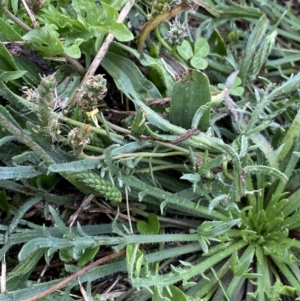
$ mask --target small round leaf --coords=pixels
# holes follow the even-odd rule
[[[208,62],[204,59],[203,58],[194,56],[191,60],[190,62],[193,67],[197,69],[203,70],[207,68],[208,64]]]
[[[137,227],[138,231],[142,234],[158,234],[160,229],[160,226],[159,221],[156,215],[152,213],[150,213],[148,217],[148,223],[144,221],[140,221],[137,223]]]
[[[230,92],[231,95],[236,96],[241,96],[244,92],[244,88],[239,86],[240,87],[233,87]]]
[[[184,40],[181,45],[176,48],[179,54],[182,58],[186,60],[190,59],[193,55],[193,52],[191,44],[188,41]]]
[[[202,58],[206,57],[209,53],[210,52],[210,48],[208,42],[203,38],[198,38],[195,43],[194,46],[194,56]]]

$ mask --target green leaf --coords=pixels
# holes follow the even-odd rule
[[[206,221],[204,222],[198,227],[197,232],[198,236],[200,236],[208,238],[208,239],[216,237],[224,233],[234,226],[240,222],[240,219],[235,219],[226,222],[220,221]]]
[[[75,19],[74,16],[77,17],[76,12],[78,4],[78,1],[74,0],[76,1],[72,1],[72,7],[73,11],[66,10],[65,8],[60,8],[60,12],[53,6],[49,4],[43,8],[43,16],[46,24],[51,24],[56,25],[59,30],[63,33],[67,33],[68,34],[75,29],[78,33],[78,30],[83,31],[88,31],[88,25],[86,20],[91,19],[88,13],[85,18],[80,18]],[[85,10],[87,13],[87,5],[90,8],[91,3],[85,2]],[[88,10],[93,13],[97,12],[97,10],[92,9]],[[80,9],[78,11],[80,14]]]
[[[202,58],[206,57],[209,53],[210,52],[210,48],[208,42],[203,38],[199,38],[195,41],[194,48],[194,56],[201,58]]]
[[[84,41],[84,39],[80,38],[78,38],[73,41],[72,45],[68,46],[64,44],[63,47],[65,53],[71,57],[75,58],[77,59],[81,57],[81,51],[79,47]]]
[[[249,271],[249,268],[252,262],[253,262],[253,258],[255,251],[255,249],[254,248],[250,248],[250,245],[249,247],[247,250],[247,252],[249,248],[249,251],[247,254],[243,254],[243,255],[236,263],[233,270],[236,276],[243,276],[245,273]]]
[[[49,211],[51,214],[57,228],[67,237],[70,233],[70,229],[66,226],[65,225],[63,221],[60,217],[55,209],[51,206],[49,206]]]
[[[19,290],[26,287],[26,284],[28,279],[32,272],[36,267],[38,263],[43,256],[44,252],[44,248],[40,248],[24,260],[19,263],[18,264],[13,270],[8,273],[6,281],[7,281],[7,287],[8,291],[12,291]]]
[[[13,81],[19,78],[20,78],[28,72],[26,71],[0,71],[0,74],[2,79],[6,84],[6,82]]]
[[[15,208],[7,202],[12,199],[2,190],[1,192],[0,190],[0,207],[1,211],[2,211],[8,214],[13,213],[15,210]]]
[[[174,79],[173,78],[166,69],[166,62],[163,63],[161,58],[154,58],[144,53],[142,58],[140,54],[137,50],[136,50],[129,47],[123,44],[115,42],[114,44],[135,56],[143,66],[151,67],[150,71],[151,69],[155,71],[155,75],[157,79],[160,83],[160,85],[164,86],[166,90],[166,92],[165,90],[166,96],[170,96],[173,88],[174,83]],[[154,45],[156,44],[151,44]]]
[[[72,252],[71,248],[63,248],[59,250],[59,256],[60,260],[64,262],[68,262],[72,260],[73,260]]]
[[[129,41],[130,41],[134,38],[132,33],[131,32],[123,23],[119,23],[117,22],[118,14],[117,10],[114,8],[104,3],[102,3],[103,8],[106,16],[106,21],[100,24],[105,28],[105,30],[115,36],[116,39],[122,42]]]
[[[126,95],[130,98],[134,97],[143,101],[147,98],[156,98],[161,99],[162,97],[157,89],[152,82],[148,81],[134,63],[130,60],[121,56],[108,52],[103,60],[101,64],[106,70],[113,78],[118,88]]]
[[[188,60],[193,57],[193,50],[191,45],[188,41],[184,40],[183,40],[182,44],[178,46],[176,48],[179,54],[183,59]]]
[[[144,221],[138,221],[137,223],[137,227],[138,231],[142,234],[158,234],[160,229],[160,226],[159,221],[156,215],[152,213],[151,212],[148,216],[148,223]]]
[[[0,19],[0,29],[1,27],[0,34],[0,41],[3,42],[15,41],[19,41],[21,40],[21,36],[17,33],[9,23],[1,18]]]
[[[18,166],[16,167],[0,167],[0,179],[19,179],[32,178],[37,176],[41,174],[42,173],[35,168],[36,167],[30,166]]]
[[[22,39],[30,42],[34,44],[36,49],[40,51],[46,56],[51,56],[62,55],[64,51],[63,43],[59,40],[59,33],[57,32],[58,28],[56,25],[52,24],[48,25],[47,23],[44,27],[32,30],[23,36]]]
[[[206,69],[208,65],[208,62],[204,59],[200,57],[194,56],[193,56],[191,60],[190,61],[190,62],[192,66],[192,67],[202,70]]]
[[[144,264],[147,270],[148,265],[147,260],[144,254],[138,248],[138,244],[133,245],[129,243],[126,247],[126,260],[129,277],[132,278],[133,276],[138,277],[139,277],[142,269],[142,265]]]
[[[56,184],[57,180],[56,174],[54,173],[51,173],[47,174],[43,174],[37,177],[32,179],[31,185],[34,187],[46,190],[50,190]]]
[[[8,111],[6,108],[0,105],[0,114],[2,115],[10,122],[16,127],[20,130],[22,130],[22,128],[17,122],[14,118]],[[0,92],[1,90],[0,95],[4,97],[7,95],[1,93],[5,89],[0,90]],[[0,82],[3,81],[2,74],[0,74]]]
[[[94,259],[94,258],[98,252],[100,248],[101,247],[97,246],[93,248],[88,248],[84,250],[82,255],[80,256],[78,261],[77,264],[80,267],[84,266],[85,264]]]
[[[242,87],[236,87],[230,91],[230,94],[234,96],[241,96],[244,92],[244,88]]]
[[[131,126],[131,134],[134,135],[138,136],[142,135],[145,129],[145,120],[144,113],[142,109],[138,109],[138,110],[135,116]]]
[[[159,292],[159,289],[155,287],[154,289],[154,293],[152,297],[152,301],[166,301],[164,300],[173,301],[186,301],[188,300],[185,294],[177,287],[173,285],[169,285],[169,286],[162,289],[162,292]]]
[[[297,292],[297,288],[285,285],[283,285],[280,290],[280,294],[288,296],[295,297]]]
[[[245,49],[241,66],[240,71],[240,75],[243,85],[244,86],[245,86],[247,77],[250,75],[249,71],[255,55],[258,47],[263,40],[269,25],[269,21],[265,15],[263,15],[256,23],[254,28],[252,30],[251,34],[248,39],[246,48]]]
[[[240,86],[242,82],[240,77],[235,77],[234,81],[233,82],[230,87],[230,94],[236,96],[241,96],[244,92],[244,88]],[[222,84],[218,84],[218,88],[222,90],[227,88],[225,87],[229,85]]]
[[[118,10],[128,1],[126,0],[104,0],[101,2],[105,3],[110,6],[116,8],[114,9]]]
[[[215,29],[212,34],[208,40],[208,41],[210,48],[210,52],[215,53],[216,53],[222,56],[226,56],[227,54],[227,50],[226,46],[222,37],[217,29]]]
[[[182,127],[186,129],[190,129],[193,118],[196,111],[203,105],[207,104],[211,99],[209,80],[205,74],[199,71],[195,70],[191,70],[183,79],[175,83],[172,94],[172,101],[170,107],[170,122],[174,124]],[[210,108],[202,116],[198,128],[202,131],[206,131],[209,125],[210,115]]]
[[[4,60],[10,67],[10,69],[3,69],[5,68],[2,63],[1,66],[1,70],[8,70],[6,71],[18,70],[18,69],[17,65],[16,65],[13,57],[4,45],[3,43],[0,43],[0,57],[1,61]]]
[[[10,3],[11,1],[11,6],[14,14],[17,15],[17,14],[19,7],[19,1],[17,0],[11,0]]]
[[[20,81],[20,84],[26,83],[26,85],[35,86],[36,86],[40,83],[41,77],[40,79],[40,74],[43,74],[43,71],[40,66],[39,66],[34,62],[29,59],[24,55],[19,55],[21,56],[13,56],[14,62],[17,67],[16,71],[20,72],[20,74],[23,73],[22,78]],[[14,81],[14,84],[18,82]]]

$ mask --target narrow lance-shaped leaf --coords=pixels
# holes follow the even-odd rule
[[[258,46],[262,41],[269,24],[269,22],[265,15],[263,15],[258,21],[251,34],[248,40],[244,55],[243,62],[241,66],[241,70],[240,75],[242,82],[243,87],[244,87],[246,83],[246,79],[253,60],[253,56],[254,56]]]

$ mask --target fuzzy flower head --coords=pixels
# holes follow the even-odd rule
[[[151,14],[149,17],[150,20],[154,19],[156,16],[162,13],[167,10],[170,10],[171,5],[172,1],[173,0],[154,0],[156,1],[152,1],[152,5]]]
[[[186,25],[182,24],[175,18],[176,19],[172,22],[168,22],[168,23],[170,26],[170,28],[167,34],[168,41],[173,45],[181,45],[185,37],[188,36],[187,28]]]
[[[89,112],[96,108],[101,100],[105,97],[107,92],[107,88],[106,86],[107,82],[105,78],[104,79],[104,75],[99,74],[97,75],[92,77],[88,82],[83,85],[81,97],[81,108],[85,111]]]
[[[68,144],[72,147],[74,154],[74,155],[78,156],[78,155],[82,154],[83,150],[86,145],[90,143],[90,141],[89,136],[92,128],[90,125],[86,125],[83,127],[79,128],[77,127],[71,130],[68,135],[68,140],[67,138]]]

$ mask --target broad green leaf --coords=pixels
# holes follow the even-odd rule
[[[205,39],[204,38],[200,38],[196,40],[194,47],[194,55],[191,60],[191,62],[190,62],[193,67],[197,69],[204,70],[208,66],[208,62],[203,58],[206,57],[209,53],[209,45]]]
[[[52,188],[56,184],[57,180],[57,174],[53,173],[48,173],[50,174],[43,174],[37,177],[32,179],[32,181],[31,185],[32,185],[37,188],[42,188],[40,189],[48,190]]]
[[[72,16],[70,16],[71,12],[70,14],[66,9],[62,8],[61,8],[59,12],[55,7],[49,4],[47,7],[42,9],[43,13],[43,19],[45,19],[47,23],[45,24],[51,24],[56,25],[62,34],[67,34],[74,30],[74,29],[78,31],[78,30],[83,31],[88,30],[86,19],[82,19],[80,20],[76,19]],[[76,10],[76,4],[74,0],[72,3],[72,9]],[[86,1],[85,4],[87,4]]]
[[[285,285],[283,285],[280,290],[280,294],[288,296],[295,297],[297,292],[297,289],[294,287],[289,286]]]
[[[6,71],[18,70],[18,68],[14,61],[14,59],[10,53],[4,45],[3,43],[0,43],[0,58],[3,59],[10,65],[11,69]],[[2,65],[0,66],[1,70],[5,70],[4,69]]]
[[[63,45],[64,52],[71,57],[75,58],[77,59],[81,57],[81,52],[79,47],[84,41],[84,39],[78,38],[79,39],[75,39],[73,44],[69,46],[65,45]]]
[[[236,96],[241,96],[244,92],[244,88],[241,86],[240,86],[242,82],[240,77],[235,77],[234,81],[233,82],[230,86],[230,94]],[[225,84],[218,84],[218,88],[222,90],[223,90],[227,87],[226,86],[228,87],[227,82],[225,86]]]
[[[164,300],[173,301],[186,301],[188,300],[184,293],[177,287],[173,285],[169,285],[168,288],[163,288],[162,292],[159,292],[159,289],[157,288],[154,289],[154,293],[152,297],[152,301],[166,301]]]
[[[113,78],[118,88],[127,96],[132,99],[132,97],[142,100],[144,102],[146,98],[156,98],[161,99],[162,97],[157,89],[152,82],[148,81],[134,63],[130,60],[121,56],[108,52],[103,60],[101,64],[106,70]]]
[[[83,266],[90,261],[94,259],[94,258],[98,252],[100,248],[101,247],[97,246],[93,248],[88,248],[84,250],[82,255],[80,257],[77,263],[78,266],[81,267]]]
[[[0,74],[2,79],[5,83],[11,81],[13,81],[17,79],[22,77],[22,76],[26,74],[26,71],[0,71]]]
[[[46,56],[51,56],[62,55],[64,51],[63,44],[59,39],[59,34],[57,31],[58,27],[53,24],[49,24],[51,25],[46,24],[44,27],[37,29],[32,30],[23,36],[22,39],[26,40],[34,44],[36,49],[40,51]]]
[[[230,91],[230,95],[231,94],[235,96],[241,96],[244,92],[244,88],[242,87],[236,87]]]
[[[117,12],[114,8],[109,6],[104,3],[101,5],[103,6],[106,17],[106,21],[100,24],[108,31],[106,32],[108,32],[115,36],[116,39],[123,42],[125,41],[129,41],[133,39],[133,35],[126,26],[122,23],[117,22],[118,13]]]
[[[60,260],[64,262],[68,262],[72,260],[73,260],[72,251],[71,253],[71,248],[63,248],[59,250],[59,256]]]
[[[177,48],[176,48],[179,54],[183,59],[188,60],[193,56],[193,50],[191,45],[188,41],[184,40],[181,45],[177,46]]]
[[[203,38],[199,38],[195,41],[194,48],[194,56],[201,58],[202,58],[206,57],[209,53],[210,50],[208,42]]]
[[[217,29],[215,29],[212,34],[208,40],[209,45],[210,49],[210,52],[215,53],[216,53],[222,56],[226,56],[227,54],[227,50],[226,46],[222,37]]]
[[[148,217],[148,222],[143,221],[139,221],[137,224],[137,228],[138,230],[141,234],[158,234],[160,229],[159,221],[156,215],[152,213],[150,213]]]
[[[172,101],[170,107],[170,122],[174,124],[182,127],[186,129],[190,129],[191,127],[192,120],[196,111],[203,105],[204,105],[211,101],[210,87],[208,78],[205,74],[199,71],[195,70],[191,70],[183,79],[175,83],[172,94]],[[202,131],[206,131],[209,125],[210,115],[210,108],[202,115],[198,128]]]
[[[23,55],[19,56],[14,57],[14,61],[18,68],[19,73],[20,72],[24,72],[24,74],[21,79],[20,81],[24,82],[28,85],[33,86],[37,86],[40,82],[40,74],[43,74],[43,70],[34,62],[30,60],[26,57]]]
[[[20,130],[22,130],[22,128],[13,117],[6,108],[0,105],[0,114],[2,115],[10,122],[16,127]],[[1,88],[0,91],[0,95],[4,97],[7,95],[1,93]],[[0,77],[0,82],[3,81],[2,76],[1,74]]]
[[[17,0],[12,0],[10,1],[12,9],[12,10],[14,14],[14,15],[18,15],[17,14],[19,7],[19,1]]]
[[[19,41],[21,40],[21,36],[10,26],[9,22],[6,21],[1,18],[0,19],[0,29],[1,27],[0,34],[0,41],[3,42],[8,42],[13,41],[11,42]]]
[[[197,183],[201,181],[202,180],[199,174],[185,174],[179,178],[182,179],[192,182],[190,183]]]
[[[146,259],[144,254],[138,248],[138,244],[133,245],[129,243],[126,247],[126,259],[127,267],[130,279],[131,278],[135,276],[135,277],[139,277],[141,272],[142,266],[144,263],[146,267],[147,265],[147,259]]]
[[[103,3],[105,3],[110,6],[116,9],[117,10],[119,10],[123,5],[127,3],[127,0],[102,0]]]
[[[226,202],[227,198],[227,195],[225,194],[226,195],[222,194],[224,195],[219,195],[216,197],[211,201],[210,201],[208,209],[209,209],[209,212],[211,212],[214,208],[218,206],[220,202],[225,200]]]
[[[154,58],[144,53],[142,58],[140,54],[138,51],[123,44],[115,42],[114,44],[135,56],[143,66],[147,66],[154,70],[156,74],[157,80],[160,81],[161,85],[165,86],[166,91],[165,92],[166,96],[170,96],[171,95],[174,83],[174,80],[170,74],[166,69],[166,62],[163,63],[161,58]]]
[[[105,18],[105,7],[108,6],[104,3],[103,2],[101,6],[95,3],[95,1],[87,1],[76,0],[72,1],[72,7],[76,13],[75,17],[77,17],[77,19],[80,23],[85,24],[86,27],[89,28],[89,26],[95,26],[101,21]]]
[[[197,69],[203,70],[207,68],[208,64],[207,60],[204,59],[200,57],[195,56],[194,55],[190,61],[191,65],[191,66]]]

